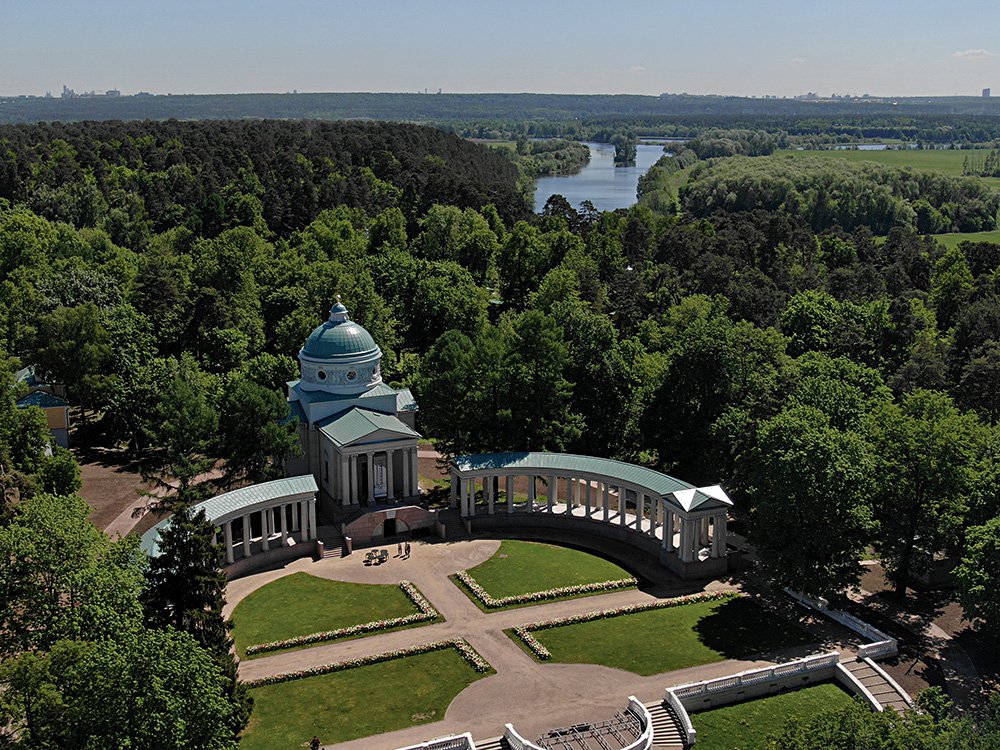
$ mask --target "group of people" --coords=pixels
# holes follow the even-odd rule
[[[407,542],[397,542],[397,557],[409,558],[411,550],[410,544],[407,540]]]

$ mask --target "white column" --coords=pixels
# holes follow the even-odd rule
[[[662,545],[665,550],[669,552],[674,551],[674,544],[673,540],[674,532],[675,514],[668,509],[665,509],[663,536],[663,541]]]
[[[571,516],[574,507],[579,498],[579,481],[574,477],[568,477],[567,480],[566,514]]]
[[[514,509],[515,494],[514,485],[514,476],[510,474],[506,475],[505,487],[507,506],[507,510],[508,514],[513,513]]]
[[[270,514],[270,509],[266,509],[261,511],[260,512],[261,518],[262,540],[262,545],[263,551],[269,551],[269,545],[270,525],[268,521],[268,518]]]
[[[369,505],[374,504],[374,453],[369,451],[366,455],[367,467],[367,501]]]
[[[712,532],[713,536],[712,545],[712,557],[718,558],[726,556],[727,524],[727,517],[724,512],[713,517],[713,527]]]
[[[550,475],[548,485],[548,495],[547,500],[548,512],[552,513],[555,500],[557,477]]]
[[[225,522],[223,525],[225,548],[226,548],[226,560],[228,564],[234,563],[233,544],[231,525],[231,520]]]
[[[681,560],[689,563],[692,559],[692,553],[691,534],[692,522],[688,519],[682,517],[680,523],[680,543],[678,552]]]
[[[485,477],[484,478],[484,493],[487,503],[489,515],[493,515],[495,511],[495,485],[494,476],[490,475]]]
[[[276,508],[280,516],[280,521],[281,543],[282,547],[287,546],[287,527],[286,510],[284,504]]]
[[[350,500],[351,504],[359,504],[360,502],[358,454],[352,454],[350,457]]]
[[[635,528],[636,530],[641,532],[643,529],[643,525],[645,518],[645,502],[646,498],[645,494],[641,492],[637,492],[637,512]]]
[[[602,497],[603,515],[603,519],[606,523],[610,518],[609,500],[609,489],[608,484],[605,480],[602,484]]]
[[[527,478],[529,479],[528,496],[529,511],[534,513],[536,509],[535,506],[536,494],[537,490],[536,485],[537,478],[535,475],[531,475]]]
[[[418,448],[415,446],[410,449],[411,460],[410,464],[411,476],[411,487],[413,495],[419,495],[419,461]]]
[[[251,532],[250,517],[248,513],[243,516],[243,557],[248,559],[251,555]]]
[[[586,480],[585,497],[585,513],[588,520],[591,516],[591,497],[592,495],[591,480]]]
[[[341,498],[340,498],[342,505],[347,505],[351,502],[350,485],[350,466],[348,457],[342,455],[339,462],[340,474]]]
[[[316,518],[316,503],[315,499],[310,499],[308,502],[308,539],[314,539],[318,538],[318,532]]]
[[[393,462],[395,450],[387,450],[386,453],[387,477],[387,500],[395,500],[396,496],[394,478],[394,469]]]
[[[308,540],[308,511],[306,503],[303,501],[298,502],[299,526],[299,541],[304,542]]]
[[[623,486],[619,485],[617,488],[618,492],[618,502],[620,518],[620,524],[622,527],[626,527],[627,491]]]
[[[704,517],[700,520],[699,527],[699,533],[698,542],[699,548],[709,544],[709,517]]]
[[[451,477],[451,485],[450,508],[456,508],[458,501],[459,486],[461,481],[457,474],[453,473]]]
[[[408,450],[403,450],[401,453],[402,477],[403,481],[403,487],[402,491],[403,497],[410,497],[412,494],[410,486],[411,473],[409,464],[411,452]]]
[[[650,530],[649,532],[652,537],[657,538],[656,534],[659,524],[659,519],[661,504],[661,499],[656,496],[650,496],[651,508],[651,517]]]

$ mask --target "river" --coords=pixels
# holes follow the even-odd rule
[[[587,143],[590,149],[591,157],[589,163],[580,172],[570,175],[554,175],[541,177],[536,180],[535,201],[535,211],[540,212],[551,195],[561,193],[576,209],[583,200],[590,200],[597,210],[603,211],[629,207],[637,202],[636,190],[639,178],[664,154],[662,146],[641,144],[637,146],[637,157],[634,165],[618,167],[614,165],[614,145],[601,143]]]

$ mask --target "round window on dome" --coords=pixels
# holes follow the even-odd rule
[[[357,377],[357,372],[353,370],[351,370],[347,372],[347,376],[346,376],[348,381],[354,381]]]
[[[327,373],[323,370],[319,370],[317,373],[317,377],[320,381],[324,381],[327,377]]]

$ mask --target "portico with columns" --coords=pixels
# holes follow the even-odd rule
[[[415,429],[416,403],[409,389],[395,389],[381,381],[382,352],[367,330],[352,320],[338,296],[327,320],[312,332],[299,352],[300,378],[288,383],[288,399],[292,418],[297,420],[302,454],[285,462],[288,473],[307,472],[314,476],[319,487],[321,502],[335,515],[339,509],[349,506],[372,505],[419,496],[417,444],[420,436]]]
[[[720,486],[695,487],[674,477],[643,467],[608,459],[568,454],[527,452],[460,456],[451,461],[451,504],[471,526],[479,519],[487,526],[532,526],[547,516],[545,525],[552,526],[551,520],[563,519],[565,528],[588,529],[579,522],[602,524],[605,528],[589,527],[592,533],[613,535],[657,552],[662,563],[687,578],[724,570],[727,556],[728,512],[733,503]],[[513,492],[518,480],[527,481],[527,493],[518,496]]]

